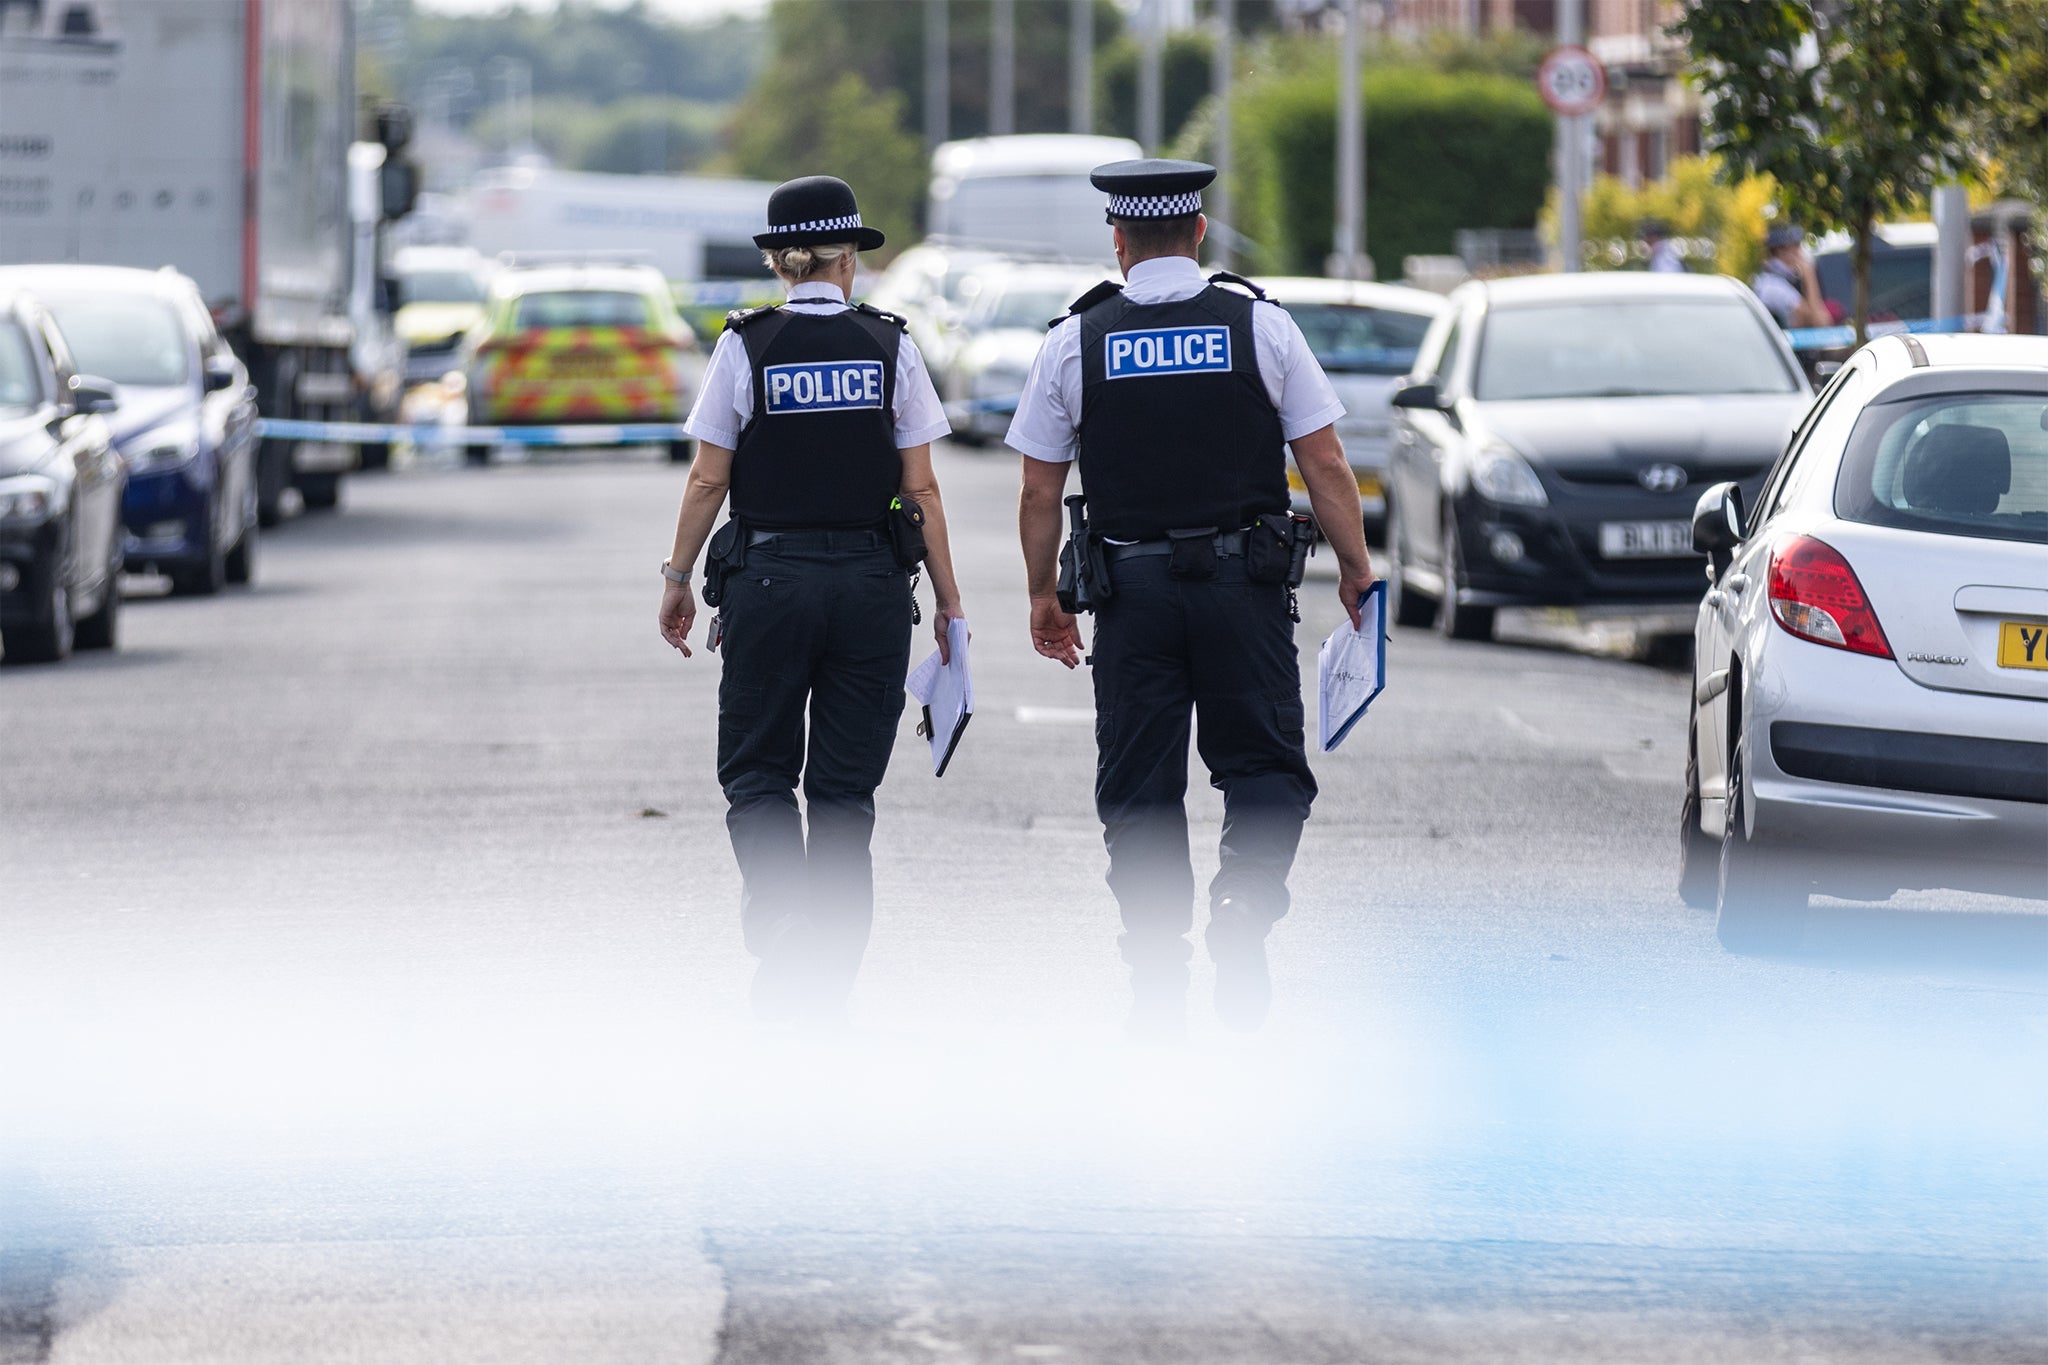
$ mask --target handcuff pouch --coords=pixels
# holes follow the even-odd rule
[[[1168,534],[1170,545],[1169,574],[1173,579],[1185,581],[1203,581],[1215,578],[1217,558],[1216,527],[1169,529]]]

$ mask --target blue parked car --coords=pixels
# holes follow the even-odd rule
[[[128,570],[152,569],[168,576],[177,594],[216,594],[225,583],[248,583],[253,575],[257,535],[257,406],[247,370],[221,337],[195,283],[181,272],[84,265],[40,265],[0,269],[0,284],[22,288],[49,309],[82,371],[109,379],[120,388],[120,407],[106,418],[129,473],[123,509],[125,559]]]

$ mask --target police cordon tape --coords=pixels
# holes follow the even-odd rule
[[[688,430],[680,423],[595,424],[547,426],[448,426],[435,423],[372,423],[263,418],[258,421],[258,434],[269,439],[329,442],[340,444],[379,444],[404,443],[416,446],[499,445],[534,447],[568,447],[652,444],[689,439]],[[1015,412],[1017,395],[945,404],[948,418]]]
[[[1983,313],[1944,319],[1891,320],[1870,323],[1867,330],[1869,339],[1905,333],[1918,334],[1963,332],[1975,330],[1985,320]],[[1786,334],[1789,343],[1795,351],[1827,350],[1851,348],[1856,344],[1854,326],[1845,324],[1828,327],[1789,329]]]

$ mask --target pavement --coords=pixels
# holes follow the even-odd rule
[[[1274,1018],[1249,1039],[1215,1026],[1199,952],[1185,1049],[1127,1045],[1115,920],[1093,808],[1089,680],[1031,654],[1014,535],[1014,458],[946,448],[937,456],[973,630],[978,714],[943,780],[906,721],[879,810],[877,931],[845,1035],[787,1034],[754,1026],[712,757],[717,659],[669,651],[652,624],[682,473],[641,453],[564,452],[472,471],[434,459],[348,484],[342,512],[300,518],[266,538],[253,590],[161,601],[137,579],[119,652],[0,673],[0,1362],[927,1362],[2048,1362],[2048,918],[2033,904],[1925,893],[1878,907],[1826,904],[1798,955],[1731,957],[1673,892],[1687,676],[1621,658],[1613,627],[1521,617],[1495,645],[1395,632],[1388,690],[1339,752],[1314,758],[1322,793],[1273,942]],[[1332,565],[1303,590],[1305,660],[1338,618]],[[1221,807],[1197,772],[1190,813],[1211,832]]]

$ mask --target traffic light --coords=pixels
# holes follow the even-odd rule
[[[420,167],[402,154],[413,137],[413,117],[409,108],[399,104],[385,104],[378,108],[375,115],[376,139],[385,149],[386,157],[378,172],[382,219],[388,221],[398,219],[410,213],[416,204],[421,180]]]

